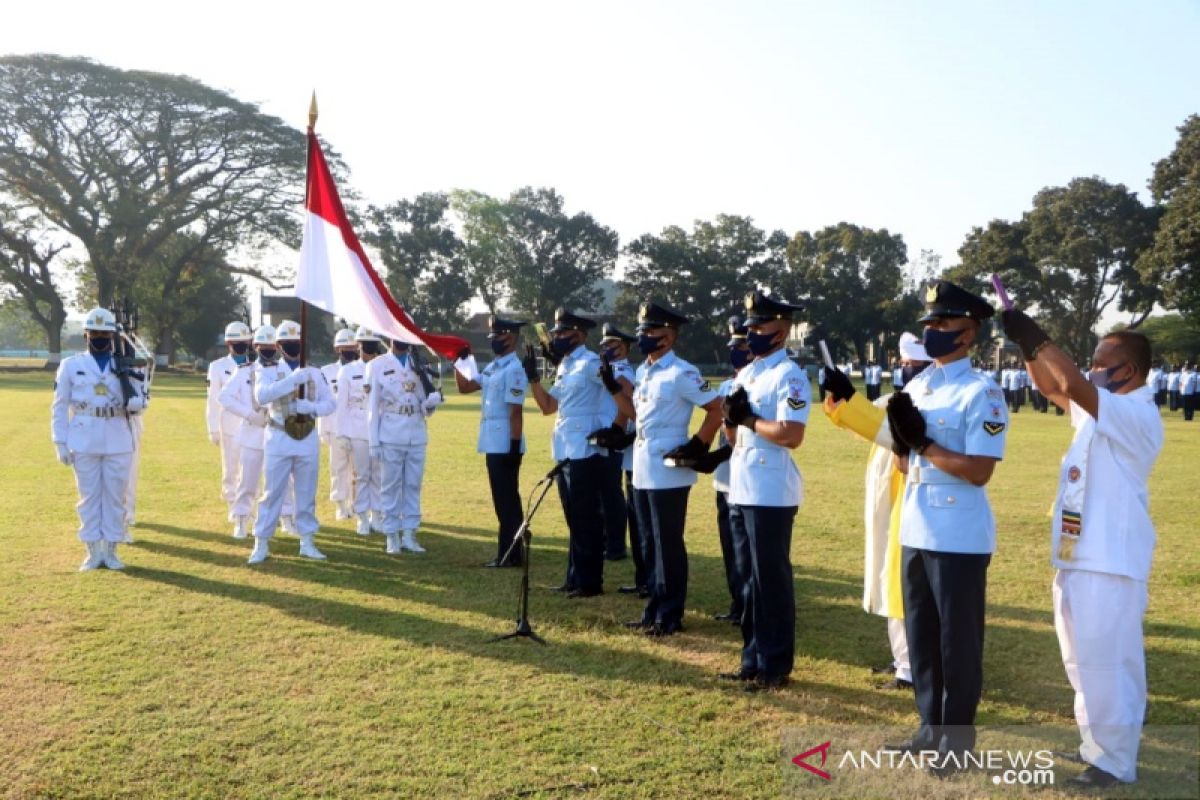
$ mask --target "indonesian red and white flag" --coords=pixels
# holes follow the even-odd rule
[[[296,285],[296,296],[316,307],[377,333],[415,345],[423,344],[451,361],[468,343],[460,337],[427,333],[418,327],[389,291],[367,257],[348,219],[315,133],[310,129],[308,133],[307,198],[300,264]]]

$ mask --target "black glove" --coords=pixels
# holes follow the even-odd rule
[[[558,366],[562,359],[562,356],[554,353],[551,347],[545,344],[544,343],[541,347],[542,356],[553,365]]]
[[[690,466],[698,459],[708,453],[709,445],[705,443],[696,436],[692,436],[686,443],[669,451],[664,454],[664,459],[668,458],[676,461],[681,466]]]
[[[471,350],[469,346],[464,346],[456,355],[456,360],[465,359],[471,355]]]
[[[722,412],[727,423],[731,426],[743,425],[753,430],[755,420],[759,418],[752,411],[747,392],[744,387],[738,387],[738,389],[724,398],[722,402]]]
[[[603,360],[599,370],[599,375],[607,391],[612,395],[619,394],[623,389],[622,384],[616,379],[612,365],[607,360]]]
[[[522,455],[521,450],[521,440],[519,438],[510,440],[510,449],[508,455],[511,457],[519,457]]]
[[[706,453],[696,460],[691,466],[694,471],[707,474],[713,473],[718,466],[731,458],[733,448],[729,445],[725,445],[710,452]]]
[[[540,383],[540,377],[533,349],[531,345],[526,345],[526,357],[520,362],[530,383]]]
[[[894,442],[893,451],[900,455],[907,455],[907,450],[915,450],[919,455],[933,441],[926,435],[926,426],[924,418],[913,403],[911,398],[906,392],[895,392],[889,400],[887,407],[887,413],[890,431]],[[901,444],[903,453],[896,449],[895,444]]]
[[[596,446],[608,449],[618,449],[614,445],[619,442],[624,435],[624,431],[614,423],[613,425],[594,431],[587,436],[588,441]]]
[[[824,380],[820,387],[831,395],[835,401],[845,401],[850,399],[856,391],[850,379],[842,372],[835,367],[826,366],[824,374]]]
[[[1026,362],[1035,360],[1037,351],[1046,343],[1050,341],[1049,337],[1031,317],[1017,309],[1007,309],[1000,314],[1005,336],[1017,344]]]

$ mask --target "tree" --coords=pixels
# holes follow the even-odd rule
[[[1176,365],[1185,361],[1195,361],[1200,351],[1200,322],[1193,318],[1189,318],[1179,314],[1170,314],[1148,318],[1138,329],[1151,340],[1154,356]]]
[[[558,306],[586,310],[595,309],[604,295],[596,286],[597,281],[610,275],[615,267],[619,239],[615,231],[598,223],[591,215],[584,212],[568,215],[564,212],[564,200],[554,189],[525,187],[511,193],[503,208],[507,245],[501,249],[503,257],[498,266],[507,284],[508,302],[512,309],[538,319],[550,319]]]
[[[1163,306],[1177,310],[1192,320],[1200,320],[1200,193],[1200,115],[1191,115],[1179,129],[1180,136],[1172,153],[1157,163],[1149,185],[1155,201],[1162,205],[1162,215],[1152,244],[1136,265],[1144,280],[1161,289]]]
[[[444,193],[424,193],[410,200],[401,200],[384,207],[370,207],[364,241],[379,250],[386,273],[388,286],[410,313],[424,325],[432,328],[449,329],[461,325],[464,319],[464,305],[471,300],[473,290],[464,269],[464,244],[454,229],[450,213],[450,197]]]
[[[507,236],[506,210],[502,202],[479,191],[457,190],[451,194],[451,207],[461,220],[462,257],[461,274],[473,292],[477,293],[492,313],[497,312],[506,290],[506,282],[499,265],[512,258],[509,252],[511,244]]]
[[[780,231],[769,234],[755,226],[749,217],[721,214],[712,221],[697,220],[690,233],[677,226],[665,227],[659,235],[644,234],[628,244],[625,251],[629,259],[616,307],[618,314],[635,319],[639,303],[649,300],[663,301],[691,318],[677,348],[684,357],[698,362],[721,363],[725,362],[726,320],[732,314],[741,313],[743,296],[757,285],[778,286],[783,275],[783,252],[787,236]]]
[[[1151,243],[1159,212],[1145,206],[1124,186],[1093,177],[1073,179],[1066,187],[1046,187],[1033,198],[1033,206],[1017,223],[995,220],[986,229],[974,228],[959,251],[962,263],[948,272],[966,288],[987,293],[989,273],[998,272],[1015,303],[1032,311],[1055,340],[1078,361],[1089,358],[1096,342],[1095,329],[1100,318],[1115,301],[1118,308],[1134,313],[1130,327],[1136,327],[1148,316],[1158,296],[1157,288],[1143,280],[1135,266],[1141,254]]]
[[[103,306],[131,293],[139,271],[178,252],[175,236],[185,235],[205,248],[250,250],[276,240],[295,245],[299,239],[295,212],[303,200],[305,160],[303,134],[257,108],[186,77],[111,68],[85,59],[35,55],[0,57],[0,193],[23,210],[36,209],[46,220],[82,243],[95,279],[97,299]],[[227,265],[230,270],[269,279],[252,268]],[[168,270],[186,268],[178,263],[166,265]]]
[[[23,305],[28,315],[45,333],[49,355],[46,366],[55,367],[61,359],[61,332],[67,316],[64,302],[56,287],[52,266],[66,245],[49,241],[47,236],[40,232],[36,219],[27,216],[23,218],[12,209],[0,206],[0,285],[8,286]]]
[[[803,299],[809,318],[821,337],[850,347],[860,362],[867,360],[867,342],[894,339],[913,323],[911,292],[905,299],[903,266],[907,263],[907,248],[900,234],[891,234],[885,229],[875,230],[844,222],[813,233],[802,231],[795,234],[786,247],[790,299]]]

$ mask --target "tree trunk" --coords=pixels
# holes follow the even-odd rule
[[[49,370],[57,369],[62,357],[62,328],[65,317],[63,319],[51,320],[49,324],[43,326],[47,336],[48,352],[48,358],[43,368]]]
[[[166,367],[173,361],[174,351],[173,343],[174,337],[174,326],[172,322],[164,321],[159,327],[157,334],[155,348],[155,367]]]

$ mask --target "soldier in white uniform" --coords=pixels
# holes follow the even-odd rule
[[[1200,374],[1197,373],[1192,364],[1189,362],[1184,364],[1180,377],[1180,401],[1183,412],[1183,419],[1188,422],[1193,420],[1197,405],[1197,401],[1200,397]]]
[[[74,468],[80,499],[77,508],[80,519],[79,537],[88,553],[79,571],[88,571],[103,565],[110,569],[122,569],[124,565],[116,554],[116,547],[125,537],[127,491],[134,448],[133,432],[129,417],[143,412],[147,405],[143,382],[135,375],[130,377],[132,395],[127,399],[113,364],[114,338],[117,334],[115,316],[105,308],[95,308],[88,312],[84,326],[89,351],[63,359],[57,371],[51,413],[52,437],[59,461]]]
[[[262,479],[264,455],[265,430],[268,423],[268,410],[259,406],[254,397],[255,376],[266,368],[274,369],[279,361],[275,327],[264,324],[254,331],[252,341],[258,360],[239,365],[237,374],[224,385],[218,399],[221,407],[241,420],[236,444],[239,454],[238,477],[231,511],[234,539],[248,538]],[[294,512],[294,493],[290,488],[281,508],[282,519],[292,519]]]
[[[382,460],[381,487],[387,554],[398,554],[406,550],[416,553],[426,552],[414,537],[421,520],[421,493],[428,437],[426,420],[442,402],[441,393],[426,388],[425,379],[418,372],[408,343],[394,339],[391,353],[376,358],[367,365],[365,376],[368,395],[368,431],[371,456]]]
[[[269,412],[264,447],[265,487],[254,529],[255,545],[248,563],[257,564],[269,557],[269,542],[272,537],[291,483],[295,494],[295,526],[301,542],[299,554],[306,558],[325,559],[312,540],[320,527],[315,512],[316,490],[319,467],[319,442],[315,430],[315,418],[334,412],[333,395],[321,371],[314,367],[299,366],[297,360],[301,354],[301,325],[291,321],[283,321],[275,333],[286,363],[264,366],[255,376],[254,401]]]
[[[468,347],[464,347],[455,363],[456,385],[460,393],[467,394],[482,390],[481,415],[477,451],[484,455],[494,510],[498,521],[497,555],[483,566],[490,568],[516,567],[523,564],[524,553],[521,544],[512,544],[524,518],[519,485],[519,474],[525,448],[523,432],[523,404],[528,391],[528,379],[515,351],[518,332],[525,322],[501,319],[493,316],[489,318],[489,339],[495,358],[480,372]]]
[[[1156,537],[1149,511],[1148,478],[1163,444],[1163,425],[1150,388],[1144,384],[1152,350],[1146,337],[1130,330],[1108,334],[1098,343],[1087,378],[1081,376],[1069,359],[1027,315],[1014,309],[1002,314],[1006,335],[1018,344],[1031,372],[1050,400],[1069,409],[1075,436],[1062,464],[1051,532],[1051,561],[1056,570],[1053,586],[1055,623],[1066,673],[1075,692],[1074,710],[1082,741],[1078,754],[1088,768],[1067,782],[1070,789],[1099,789],[1136,780],[1136,765],[1147,694],[1142,623],[1148,600],[1147,585]]]
[[[333,446],[349,454],[353,478],[351,511],[357,518],[357,534],[367,537],[372,531],[383,532],[381,487],[382,483],[382,463],[371,455],[368,419],[368,393],[366,389],[366,366],[383,352],[381,339],[367,328],[359,328],[354,337],[362,358],[345,364],[338,370],[336,396],[336,420],[337,438]]]
[[[339,445],[338,414],[318,418],[317,429],[319,438],[329,450],[330,466],[330,501],[335,504],[335,520],[351,519],[352,514],[353,480],[352,458],[349,448]],[[338,388],[338,376],[340,369],[359,358],[354,329],[342,328],[335,333],[334,349],[339,359],[320,368],[336,398]]]
[[[221,477],[221,495],[227,506],[229,520],[233,520],[233,507],[237,484],[240,459],[239,437],[241,425],[241,418],[221,406],[218,400],[222,390],[234,376],[241,365],[249,362],[249,351],[252,334],[248,326],[239,320],[228,324],[225,329],[224,338],[228,350],[227,354],[211,362],[207,371],[206,423],[210,441],[220,448],[222,462]]]

